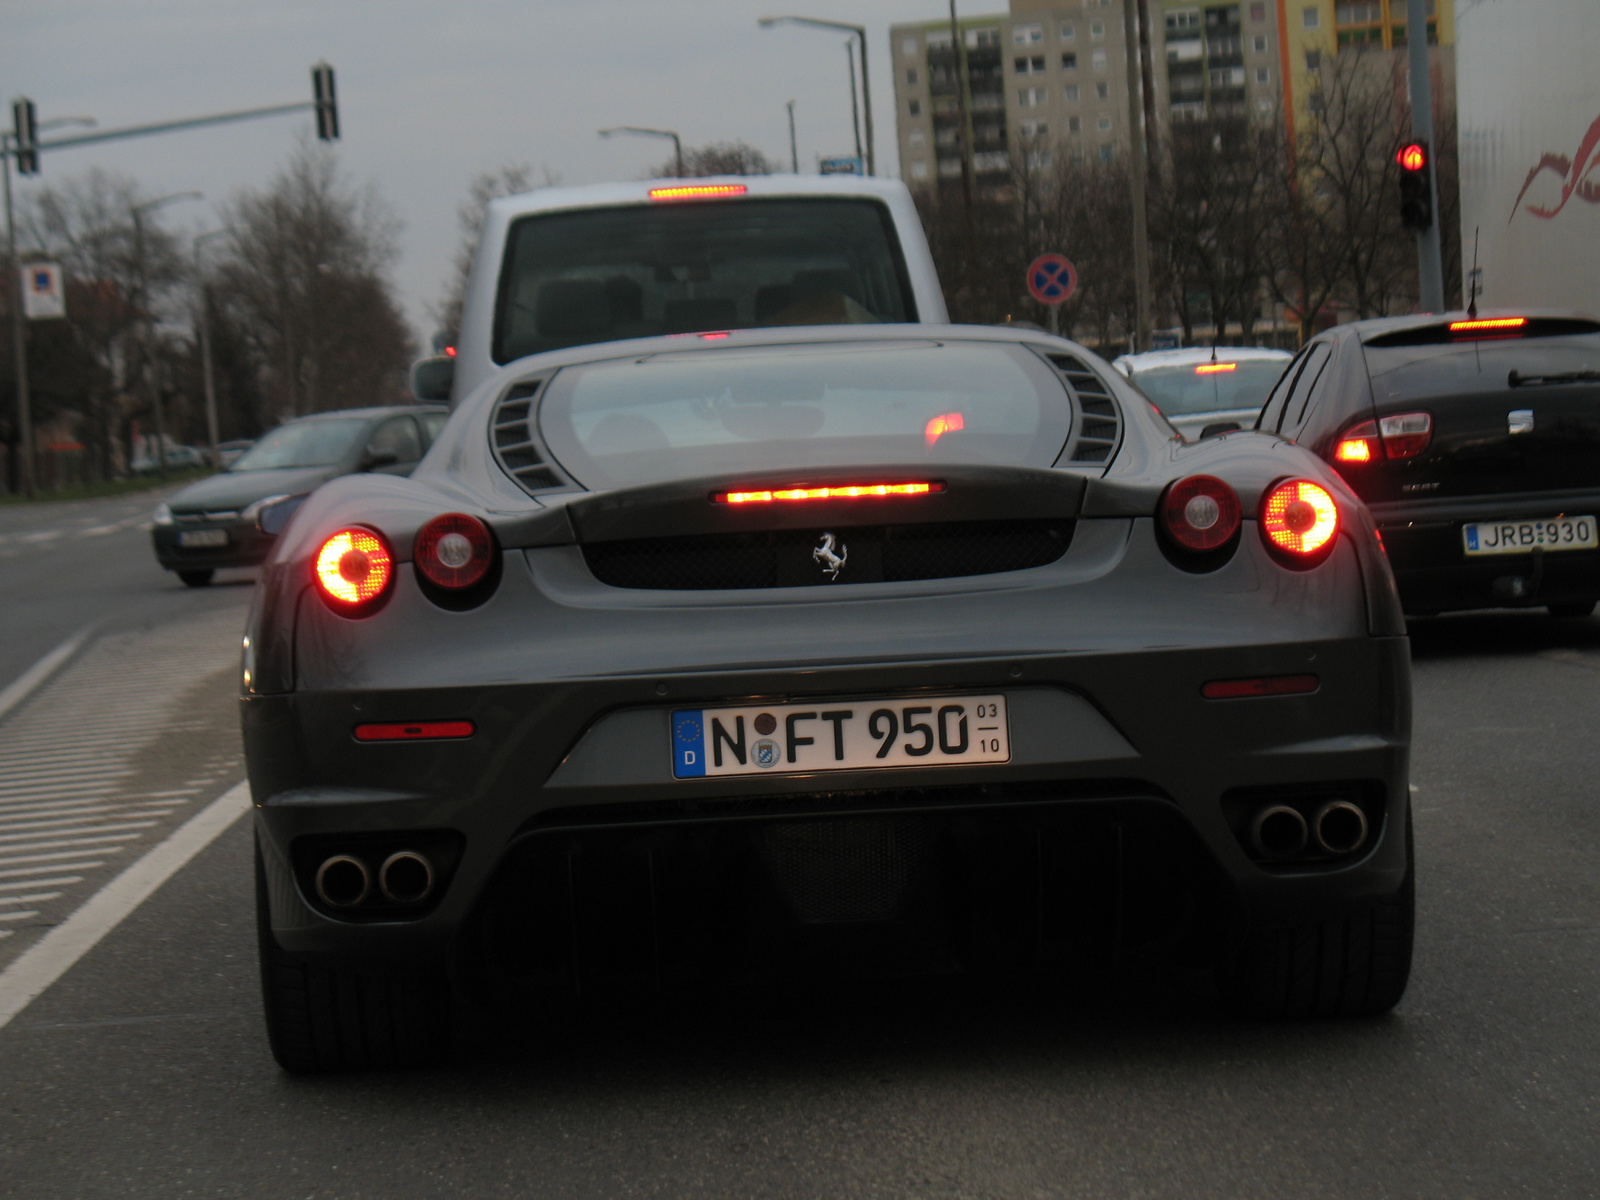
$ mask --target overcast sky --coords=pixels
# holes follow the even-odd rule
[[[0,75],[6,99],[23,94],[35,100],[40,119],[89,114],[107,129],[310,98],[310,64],[324,58],[336,67],[343,138],[337,151],[348,180],[374,184],[404,225],[395,283],[420,339],[432,333],[427,311],[439,297],[458,238],[455,210],[472,175],[513,161],[548,167],[569,185],[639,177],[671,152],[666,140],[595,135],[601,126],[632,124],[678,129],[687,145],[743,139],[783,164],[789,153],[785,102],[794,98],[801,170],[814,172],[817,157],[853,152],[844,34],[796,27],[761,30],[757,16],[788,12],[867,25],[880,174],[897,174],[887,26],[896,21],[934,19],[949,12],[942,0],[470,0],[447,4],[401,0],[0,0]],[[199,189],[207,198],[165,210],[169,225],[192,232],[217,225],[213,204],[270,178],[312,117],[300,114],[59,151],[44,157],[42,176],[19,183],[22,192],[99,167],[132,175],[149,196]],[[968,3],[961,12],[1000,11],[1006,5]]]

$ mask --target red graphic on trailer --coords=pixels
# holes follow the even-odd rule
[[[1600,166],[1600,116],[1596,116],[1580,144],[1575,158],[1549,152],[1545,153],[1529,173],[1513,207],[1508,223],[1515,215],[1530,187],[1543,172],[1553,170],[1564,179],[1560,200],[1553,208],[1543,208],[1530,205],[1526,211],[1537,217],[1549,220],[1559,214],[1574,194],[1588,203],[1600,204],[1600,180],[1588,179]]]
[[[1053,306],[1064,302],[1076,291],[1077,275],[1075,266],[1064,256],[1058,253],[1046,253],[1035,260],[1027,269],[1027,284],[1031,295],[1042,304]]]

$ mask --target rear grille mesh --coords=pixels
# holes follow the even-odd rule
[[[532,380],[515,384],[498,403],[491,422],[491,441],[494,454],[501,467],[530,494],[567,486],[569,481],[550,464],[529,420],[531,409],[544,380]]]
[[[913,525],[899,525],[658,538],[584,544],[583,551],[590,569],[599,581],[613,587],[674,590],[712,590],[904,581],[992,574],[1043,566],[1063,556],[1069,544],[1073,526],[1071,521],[995,521]],[[824,543],[825,531],[835,535],[835,552],[846,560],[833,581],[812,552]]]
[[[1078,435],[1064,461],[1076,464],[1103,464],[1110,460],[1117,445],[1121,430],[1121,419],[1115,402],[1105,384],[1096,373],[1080,360],[1070,355],[1052,354],[1047,356],[1068,382],[1077,398],[1081,417],[1081,425]]]
[[[763,859],[798,918],[808,922],[877,921],[892,916],[916,870],[933,844],[930,823],[921,815],[775,824],[764,829],[760,845]]]

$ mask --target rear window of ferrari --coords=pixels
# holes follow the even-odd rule
[[[500,286],[492,352],[496,363],[574,345],[669,334],[753,327],[917,322],[918,316],[890,212],[877,201],[814,197],[642,205],[536,214],[518,220],[510,230]]]
[[[672,353],[563,369],[551,382],[539,410],[539,426],[553,454],[584,487],[603,489],[735,473],[845,466],[901,472],[949,462],[1047,467],[1057,459],[1071,428],[1070,400],[1055,374],[1035,355],[1018,345],[907,341]]]

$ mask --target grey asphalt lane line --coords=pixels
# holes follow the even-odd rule
[[[250,808],[249,784],[240,782],[212,802],[83,903],[65,922],[51,930],[0,973],[0,1030],[4,1027],[162,885]]]
[[[94,622],[81,629],[52,650],[3,690],[0,694],[0,720],[26,700],[35,691],[45,683],[66,663],[72,659],[93,634],[100,622]]]

